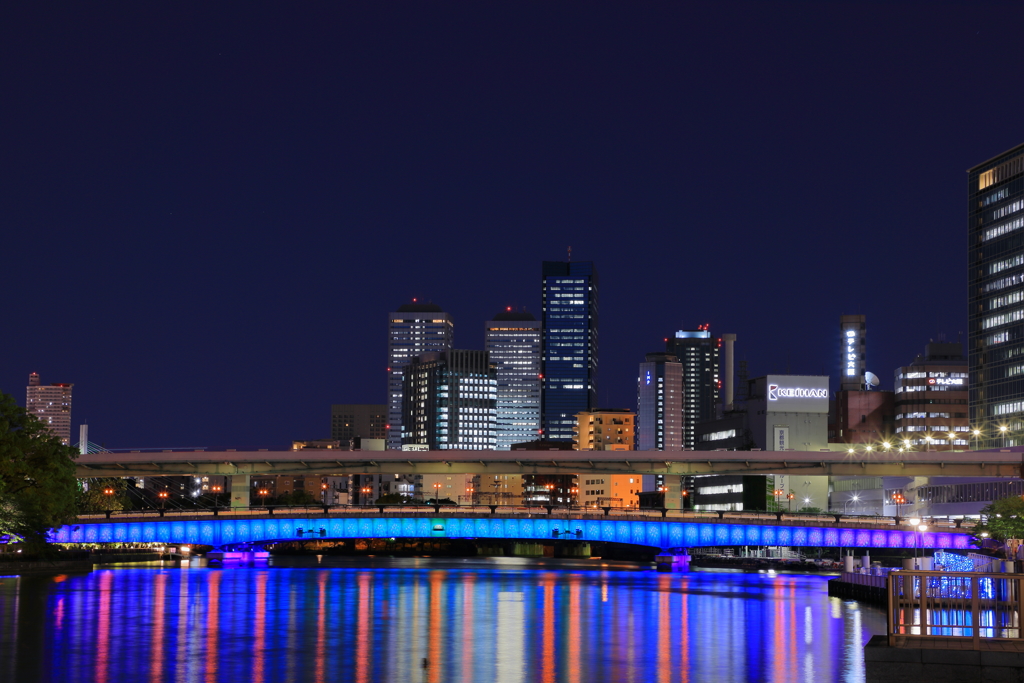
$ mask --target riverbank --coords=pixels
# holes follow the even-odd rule
[[[180,554],[154,551],[146,552],[129,552],[81,553],[67,559],[56,556],[52,558],[36,558],[28,557],[12,561],[5,558],[0,558],[0,575],[44,574],[49,573],[88,572],[98,565],[111,564],[140,564],[153,562],[179,560],[183,559]]]

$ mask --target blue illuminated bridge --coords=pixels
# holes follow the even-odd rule
[[[584,514],[492,514],[439,512],[334,514],[330,515],[298,514],[215,516],[168,518],[133,518],[129,520],[84,519],[50,533],[53,543],[155,543],[208,545],[214,547],[318,539],[374,539],[383,538],[428,539],[572,540],[643,545],[664,550],[735,545],[809,547],[969,549],[970,530],[939,526],[923,532],[898,528],[893,521],[870,518],[868,523],[851,518],[837,521],[821,515],[810,520],[777,518],[774,514],[731,518],[687,517],[646,518],[636,515],[618,517]]]

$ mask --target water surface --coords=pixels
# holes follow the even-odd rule
[[[864,681],[862,648],[870,635],[886,632],[883,611],[826,596],[826,576],[725,572],[659,573],[601,561],[545,562],[511,559],[331,559],[288,560],[288,566],[212,568],[110,568],[79,575],[0,577],[0,681],[269,683],[273,682],[374,681],[631,682]]]

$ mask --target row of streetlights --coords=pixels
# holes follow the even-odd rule
[[[979,428],[972,428],[968,431],[960,431],[925,433],[923,437],[925,442],[924,447],[926,451],[930,448],[933,442],[948,438],[948,442],[952,445],[954,441],[970,437],[974,439],[974,449],[977,450],[977,441],[985,432]],[[894,451],[900,453],[912,451],[914,446],[912,439],[904,438],[888,439],[876,444],[863,444],[863,452],[869,453],[874,452],[890,452]],[[995,428],[995,432],[1003,439],[1003,445],[1005,448],[1005,440],[1011,431],[1009,425],[1001,424]],[[857,447],[851,446],[847,449],[850,454],[857,452]]]

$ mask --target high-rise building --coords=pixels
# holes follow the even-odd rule
[[[720,357],[719,352],[721,341],[711,335],[707,325],[702,325],[696,330],[680,330],[666,340],[666,352],[676,356],[681,365],[683,400],[683,448],[694,449],[696,441],[696,424],[717,419],[721,383],[719,379]]]
[[[910,365],[896,369],[895,380],[895,445],[917,450],[965,450],[969,447],[971,435],[968,414],[968,384],[967,361],[963,356],[961,343],[932,343],[926,344],[925,355],[919,355]]]
[[[636,421],[637,439],[637,450],[646,451],[681,450],[683,442],[683,380],[682,365],[673,354],[656,352],[646,354],[645,362],[641,363],[638,381],[638,408]]]
[[[71,424],[72,392],[73,384],[61,384],[41,385],[39,375],[34,372],[29,375],[29,384],[27,388],[26,410],[46,426],[50,432],[59,437],[63,445],[70,445]]]
[[[612,450],[633,450],[635,438],[635,414],[627,409],[599,409],[579,413],[575,416],[576,420],[573,439],[575,450],[595,450],[599,451]]]
[[[449,315],[436,304],[428,303],[419,303],[404,304],[389,315],[388,403],[387,449],[400,451],[402,443],[402,398],[403,368],[411,359],[425,353],[444,352],[452,349],[453,323]]]
[[[1024,444],[1024,333],[1024,183],[1024,143],[970,169],[968,173],[969,288],[968,299],[969,414],[971,426],[980,431],[975,446],[983,449]]]
[[[496,448],[497,390],[496,371],[486,351],[470,350],[452,350],[446,352],[422,354],[405,366],[403,383],[402,446],[426,446],[431,450],[461,449],[466,450],[492,450]]]
[[[489,353],[490,362],[496,366],[497,386],[497,450],[508,450],[512,444],[537,439],[540,431],[541,385],[541,324],[531,313],[506,310],[495,315],[485,326],[485,350]]]
[[[331,406],[331,439],[340,441],[343,447],[360,447],[362,439],[385,439],[388,407],[386,404],[340,404]]]
[[[593,262],[546,262],[542,264],[543,347],[542,352],[542,427],[544,440],[572,441],[576,413],[591,410],[597,403],[598,361],[598,276]]]

